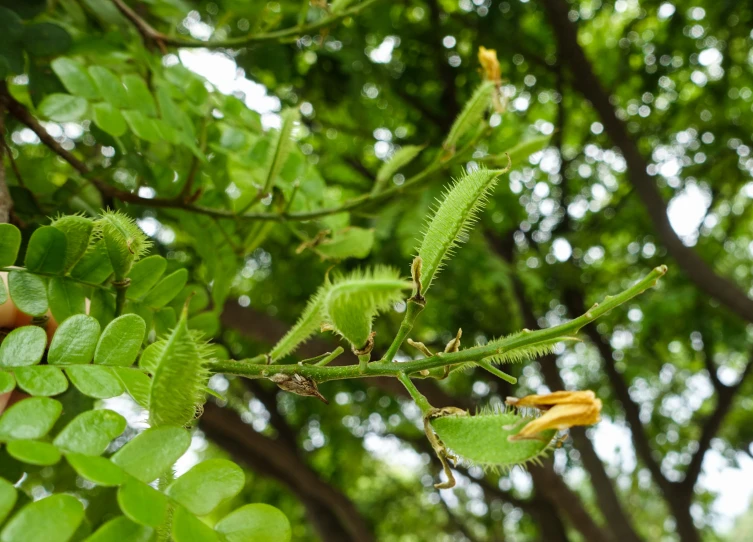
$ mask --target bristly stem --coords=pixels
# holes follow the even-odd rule
[[[407,302],[406,312],[397,334],[381,361],[387,363],[392,362],[402,344],[407,338],[413,327],[418,316],[424,310],[425,303],[410,298]]]
[[[116,296],[115,317],[121,316],[125,307],[127,290],[131,282],[130,278],[126,278],[121,281],[113,281],[112,283],[115,288],[116,292]]]
[[[418,390],[409,377],[404,372],[400,371],[397,374],[397,379],[401,382],[417,405],[421,410],[423,415],[426,416],[433,408],[426,397]]]
[[[546,329],[521,333],[507,339],[450,353],[445,353],[428,358],[401,363],[369,363],[363,370],[357,365],[329,367],[288,365],[274,366],[240,363],[236,361],[219,361],[210,366],[211,372],[233,374],[250,378],[267,378],[275,374],[298,374],[319,382],[367,377],[388,376],[397,377],[399,373],[411,374],[455,364],[471,362],[477,363],[486,358],[513,350],[572,335],[583,327],[656,284],[659,278],[667,272],[666,266],[659,266],[641,280],[623,292],[614,296],[607,296],[601,304],[595,304],[584,314],[568,322]]]

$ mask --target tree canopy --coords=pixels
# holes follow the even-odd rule
[[[627,0],[287,0],[246,2],[237,0],[0,0],[0,270],[7,274],[0,286],[0,397],[9,402],[0,423],[0,540],[315,540],[624,541],[745,539],[751,512],[733,529],[732,521],[748,507],[726,510],[729,489],[713,482],[719,468],[749,476],[753,462],[751,228],[753,99],[751,5],[736,2]]]

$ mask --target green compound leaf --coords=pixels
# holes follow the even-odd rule
[[[119,414],[110,410],[103,409],[86,411],[79,415],[66,425],[53,441],[54,445],[65,452],[91,456],[97,456],[103,453],[112,440],[120,436],[125,429],[126,425],[125,419]]]
[[[41,102],[38,109],[41,116],[57,122],[71,122],[79,120],[86,114],[88,108],[88,104],[87,100],[81,97],[58,93],[47,95]]]
[[[47,336],[44,330],[37,326],[23,326],[12,331],[3,341],[0,345],[0,366],[5,367],[14,367],[29,366],[38,364],[43,356],[47,341]]]
[[[146,325],[143,319],[135,314],[127,314],[117,318],[108,324],[102,333],[96,348],[94,359],[95,364],[125,367],[129,367],[135,362],[143,342],[146,330]]]
[[[362,259],[367,257],[372,249],[374,241],[374,230],[355,227],[350,227],[333,233],[332,237],[322,242],[316,246],[316,252],[327,259],[343,260],[349,258],[355,258]]]
[[[131,131],[139,138],[151,143],[155,143],[161,140],[162,136],[158,127],[156,120],[145,115],[141,111],[135,110],[125,110],[122,113]]]
[[[97,238],[103,239],[106,250],[117,280],[122,280],[128,275],[134,262],[144,256],[153,243],[148,238],[140,229],[133,218],[119,212],[107,211],[95,223],[94,233]]]
[[[278,508],[262,503],[256,503],[243,506],[227,515],[215,525],[215,530],[223,534],[228,542],[247,542],[253,540],[269,542],[287,542],[291,540],[292,534],[290,524],[287,518]]]
[[[23,542],[34,541],[57,542],[67,542],[73,535],[84,517],[84,508],[80,501],[72,496],[64,494],[55,494],[24,506],[18,513],[9,520],[0,534],[0,542]]]
[[[99,98],[99,94],[91,78],[81,64],[69,58],[58,58],[52,61],[51,66],[56,75],[58,76],[65,87],[71,94],[88,99],[94,99]]]
[[[354,348],[359,349],[365,346],[372,328],[373,318],[380,312],[389,308],[403,297],[403,291],[410,288],[411,284],[401,279],[398,270],[383,266],[378,266],[373,269],[357,270],[345,276],[336,276],[327,290],[323,303],[323,311],[326,323],[332,326],[335,331],[351,343]]]
[[[85,294],[80,284],[70,279],[63,277],[52,277],[49,282],[48,287],[48,300],[51,312],[56,321],[60,323],[64,321],[72,315],[85,313],[86,307]]]
[[[495,83],[488,81],[481,84],[476,90],[454,122],[444,143],[444,147],[448,149],[454,149],[464,135],[470,131],[477,128],[484,114],[491,104],[492,95],[496,88]]]
[[[4,479],[0,477],[0,524],[2,524],[7,516],[13,508],[17,499],[17,493],[13,485]]]
[[[154,529],[150,527],[138,524],[123,516],[119,516],[104,524],[93,534],[84,541],[87,542],[152,542],[154,535]]]
[[[47,290],[45,282],[41,277],[27,272],[12,270],[8,276],[8,283],[10,296],[20,311],[32,316],[42,316],[47,312],[48,308]]]
[[[0,224],[0,267],[5,267],[14,265],[17,257],[21,242],[21,232],[16,226],[9,224]]]
[[[116,108],[120,109],[128,106],[126,90],[119,79],[113,72],[106,68],[99,66],[89,66],[88,72],[98,89],[101,96],[110,104]]]
[[[207,366],[211,350],[202,342],[195,332],[188,329],[186,311],[184,310],[179,322],[169,335],[155,342],[144,351],[139,363],[141,368],[146,370],[153,376],[149,398],[150,424],[154,427],[164,425],[184,426],[194,419],[197,407],[205,401],[205,391],[209,376]]]
[[[68,386],[68,381],[59,368],[48,365],[39,365],[28,367],[19,367],[15,369],[14,374],[19,387],[28,393],[33,396],[51,396],[60,394],[67,390]]]
[[[441,268],[444,260],[451,255],[461,236],[468,233],[477,218],[477,214],[484,204],[487,193],[495,186],[499,172],[495,170],[478,169],[462,176],[445,193],[434,214],[427,224],[426,231],[417,254],[422,260],[421,282],[423,287],[422,295],[428,291],[435,276]]]
[[[52,23],[39,23],[27,26],[24,30],[22,39],[25,49],[30,55],[39,57],[59,55],[64,53],[72,46],[72,39],[69,33],[62,27]]]
[[[93,221],[87,218],[77,215],[61,216],[53,221],[51,226],[59,230],[65,234],[67,242],[66,247],[66,253],[64,269],[69,270],[74,266],[85,253],[89,245],[90,236],[93,229]]]
[[[195,466],[170,484],[166,490],[166,494],[194,514],[200,516],[209,514],[224,501],[237,495],[244,488],[245,478],[242,469],[232,462],[224,459],[209,459]]]
[[[153,309],[158,309],[164,306],[180,293],[184,287],[188,279],[188,271],[185,269],[179,269],[164,278],[144,297],[143,304]]]
[[[25,258],[25,265],[28,270],[32,272],[57,274],[63,272],[65,264],[67,240],[64,233],[51,226],[43,226],[34,231],[29,242]]]
[[[15,389],[16,383],[13,374],[5,371],[0,371],[0,395],[11,391]]]
[[[124,471],[108,459],[101,457],[70,453],[65,456],[68,462],[79,476],[97,485],[104,487],[116,487],[122,485],[128,477]]]
[[[157,112],[156,105],[153,97],[143,78],[134,74],[127,74],[122,77],[122,81],[125,86],[129,105],[132,108],[140,111],[146,115],[152,117],[157,117]]]
[[[70,276],[80,281],[92,284],[100,284],[106,280],[113,272],[106,246],[102,240],[91,245],[70,272]]]
[[[84,314],[77,314],[64,321],[57,330],[52,340],[48,355],[48,363],[54,365],[88,364],[93,358],[100,332],[100,325],[96,319]]]
[[[72,384],[83,394],[90,397],[98,399],[105,399],[119,396],[124,392],[124,388],[119,380],[109,367],[87,364],[67,367],[66,372]]]
[[[376,194],[389,187],[391,181],[395,174],[402,168],[414,160],[421,152],[426,147],[414,145],[407,145],[402,147],[394,153],[392,157],[381,166],[377,173],[375,183],[371,194]]]
[[[146,409],[149,405],[149,397],[151,386],[151,379],[145,373],[138,369],[134,368],[126,368],[114,367],[113,370],[116,375],[124,386],[128,394],[142,407]]]
[[[508,438],[518,433],[531,418],[511,412],[483,412],[473,416],[448,416],[432,419],[431,424],[438,437],[448,448],[470,463],[486,467],[510,467],[531,461],[546,453],[555,434],[555,430],[542,433],[542,440],[525,440],[509,442]]]
[[[100,129],[109,134],[115,137],[119,137],[126,133],[128,127],[125,118],[119,109],[108,103],[98,103],[93,105],[93,117],[95,122]]]
[[[50,431],[62,412],[62,406],[60,402],[49,398],[41,397],[35,397],[22,400],[9,408],[0,416],[0,440],[5,441],[23,439],[37,439],[43,437]]]
[[[131,281],[126,294],[128,299],[140,299],[150,291],[157,283],[163,275],[167,265],[167,260],[161,256],[157,255],[153,255],[145,258],[135,263],[132,268],[128,276]]]
[[[113,463],[121,467],[124,471],[143,482],[148,483],[156,479],[172,466],[189,447],[191,439],[188,431],[179,427],[166,426],[148,429],[129,442],[116,452],[111,459]]]
[[[146,526],[157,527],[161,526],[168,518],[168,501],[167,497],[150,486],[136,479],[130,478],[118,489],[117,496],[118,505],[125,515],[133,521]]]
[[[219,535],[206,524],[182,507],[178,506],[173,514],[172,523],[172,536],[176,542],[220,542]]]
[[[61,458],[61,454],[57,448],[50,443],[32,440],[17,440],[8,443],[7,448],[8,453],[13,457],[25,463],[34,465],[43,466],[53,465],[59,462]]]
[[[108,291],[96,287],[92,292],[91,301],[89,311],[89,315],[95,318],[99,322],[101,327],[106,327],[114,319],[116,306],[115,296]]]

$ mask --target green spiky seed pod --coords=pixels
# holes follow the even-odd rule
[[[150,416],[149,420],[152,427],[167,425],[184,426],[191,422],[205,400],[205,391],[210,374],[207,365],[212,351],[196,331],[187,329],[187,311],[185,308],[175,328],[167,336],[160,339],[145,349],[139,362],[139,366],[152,374],[148,403]]]
[[[418,250],[418,256],[422,259],[421,282],[423,287],[422,294],[425,295],[431,285],[434,277],[441,268],[443,261],[452,254],[453,249],[458,245],[460,236],[468,232],[477,219],[478,211],[483,207],[487,194],[495,185],[499,171],[481,168],[466,174],[454,182],[450,189],[446,191],[428,224],[421,244]]]
[[[152,243],[146,235],[137,225],[134,219],[122,213],[114,211],[105,211],[95,223],[94,234],[97,238],[103,239],[115,276],[115,281],[123,281],[128,274],[134,262],[144,256],[148,251]]]
[[[510,441],[509,437],[514,436],[533,418],[521,415],[512,411],[498,411],[490,410],[474,415],[452,415],[431,419],[431,425],[436,434],[447,448],[469,463],[487,468],[507,468],[517,465],[522,465],[545,456],[550,447],[555,434],[554,430],[546,431],[541,434],[541,440]]]
[[[465,134],[471,130],[477,128],[479,122],[490,105],[492,100],[492,95],[496,88],[495,82],[490,81],[486,81],[479,86],[465,105],[463,109],[454,122],[444,143],[444,147],[448,149],[453,149]]]
[[[310,298],[303,312],[296,323],[274,347],[270,352],[271,361],[275,362],[294,352],[299,345],[307,341],[313,334],[319,330],[322,320],[322,315],[323,299],[326,292],[326,285],[319,288],[315,294]]]
[[[373,269],[357,270],[345,276],[337,276],[327,289],[323,304],[325,323],[337,333],[350,342],[354,349],[362,349],[368,342],[372,327],[373,318],[380,312],[387,309],[394,303],[402,299],[402,291],[411,288],[411,283],[400,278],[399,272],[391,267],[378,266]]]

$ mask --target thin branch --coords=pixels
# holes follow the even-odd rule
[[[6,149],[5,142],[5,126],[4,121],[6,112],[0,109],[0,138],[2,138],[2,146],[0,146],[0,223],[8,223],[13,204],[6,181],[6,175],[4,159]]]
[[[134,25],[145,40],[150,40],[163,47],[166,45],[185,48],[239,48],[255,44],[276,41],[292,40],[298,37],[332,25],[344,19],[358,14],[380,0],[366,0],[352,7],[322,18],[312,23],[300,25],[265,33],[252,34],[223,40],[200,41],[188,38],[167,35],[156,30],[130,8],[121,0],[112,0],[124,16]]]

